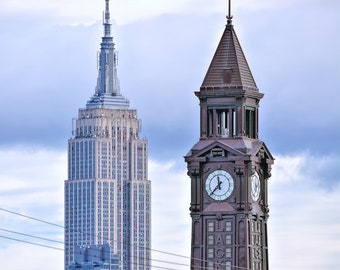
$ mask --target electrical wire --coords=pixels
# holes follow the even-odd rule
[[[5,237],[7,236],[0,235],[0,238],[2,238],[6,239],[23,243],[33,245],[42,247],[56,250],[60,251],[64,251],[64,249],[51,246],[41,244],[32,242],[19,239],[10,237]],[[150,265],[150,267],[158,269],[169,270],[178,270],[176,269],[170,268],[159,266],[154,265]]]
[[[12,214],[16,215],[46,224],[58,227],[64,229],[65,227],[58,224],[46,221],[41,219],[26,215],[13,211],[6,209],[0,207],[0,210]],[[0,230],[16,234],[39,239],[62,244],[66,243],[46,238],[18,232],[6,229],[0,228]],[[55,248],[53,247],[49,246],[31,242],[18,239],[17,239],[10,237],[1,236],[1,237],[16,241],[23,242],[28,244],[37,245],[44,246],[42,247]],[[180,263],[162,260],[153,259],[151,258],[150,260],[155,262],[171,264],[179,266],[185,266],[189,267],[189,265]],[[143,247],[152,251],[180,257],[185,258],[190,258],[184,256],[172,253],[162,251],[158,250],[154,250],[149,248]],[[130,256],[135,259],[139,259],[143,257]],[[168,268],[157,267],[163,269],[167,269],[172,270]],[[83,234],[84,234],[81,230],[77,231]],[[64,249],[62,249],[56,248],[56,249],[64,251]],[[92,236],[94,235],[89,234]],[[117,240],[114,241],[117,242]]]
[[[63,228],[65,227],[58,224],[42,220],[43,219],[40,219],[29,216],[13,211],[8,210],[3,208],[0,208],[0,210],[23,217],[29,219],[41,222],[42,223],[43,223],[54,226],[61,228],[65,229]]]
[[[40,219],[36,218],[26,215],[13,211],[8,210],[3,208],[0,208],[0,210],[13,214],[26,218],[44,223],[50,225],[55,226],[61,228],[65,228],[65,227],[55,223],[50,222]],[[186,256],[177,254],[148,248],[144,247],[141,248],[149,249],[151,251],[178,257],[189,259],[191,260],[193,258]],[[35,238],[40,238],[40,239],[54,242],[58,242],[64,244],[64,242],[57,241],[49,239],[30,235],[16,232],[4,229],[2,230],[6,231],[24,235]],[[156,261],[158,262],[171,264],[190,267],[189,266],[191,265],[177,263],[169,261],[165,261],[154,259],[149,259],[152,261]],[[40,244],[30,242],[12,238],[6,237],[2,237],[5,238],[15,240],[30,244],[36,245],[40,245]],[[235,269],[246,269],[248,268],[229,265]],[[208,262],[208,260],[197,259],[193,259],[193,260],[201,262]],[[141,258],[145,259],[146,258],[135,256],[131,256],[129,257],[137,259]],[[197,266],[197,268],[204,269],[205,269],[205,267]],[[43,245],[40,246],[50,247],[48,248],[54,248],[54,247]],[[86,234],[79,230],[79,231],[82,234]],[[92,237],[94,235],[88,234]],[[117,242],[119,241],[115,240],[113,241]],[[58,250],[63,250],[64,252],[64,249],[60,249]],[[176,270],[174,269],[169,269],[172,270]],[[95,235],[95,237],[99,237],[97,236]],[[169,268],[164,268],[167,269]]]
[[[0,207],[0,210],[3,211],[16,215],[36,221],[53,226],[54,226],[65,229],[65,227],[55,223],[50,222],[37,218],[36,218],[26,215],[13,211],[5,209]],[[149,249],[151,251],[182,258],[188,259],[200,262],[209,262],[211,261],[201,259],[197,259],[186,256],[168,252],[144,247],[141,248]],[[8,237],[2,236],[0,234],[0,237],[9,239],[34,245],[60,250],[64,251],[64,249],[57,248],[50,246],[40,244]],[[10,230],[4,229],[0,229],[1,230],[13,233],[24,235],[26,236],[44,240],[64,244],[66,243],[62,242],[41,237],[31,235],[12,231]],[[190,265],[184,264],[168,261],[164,261],[150,258],[151,261],[154,261],[176,265],[190,267]],[[232,265],[227,265],[235,269],[247,269],[249,268]],[[146,259],[142,257],[131,256],[129,257],[137,259],[141,258]],[[205,267],[197,266],[196,267],[196,268],[205,269]],[[161,268],[160,269],[176,270],[177,269]],[[78,232],[82,234],[87,234],[79,230]],[[114,240],[114,241],[118,243],[118,240]],[[93,236],[92,234],[88,234],[88,235]],[[95,235],[94,236],[98,238],[99,237]],[[220,265],[225,265],[226,267],[226,264],[222,264]],[[140,247],[142,246],[137,246]]]
[[[56,250],[63,251],[64,251],[64,249],[46,245],[28,241],[23,240],[15,238],[3,236],[4,235],[0,235],[0,238],[2,238],[15,241],[24,243],[28,244],[42,247]],[[190,265],[183,264],[166,261],[158,260],[151,259],[151,261],[155,261],[160,262],[177,265],[182,266],[190,267]],[[171,268],[153,265],[151,263],[150,268],[168,270],[179,270],[177,269]],[[231,267],[235,269],[248,269],[248,268],[229,265]],[[205,269],[205,267],[198,266],[195,268],[204,269]],[[23,234],[32,237],[36,237],[31,235]],[[6,229],[2,229],[2,230],[7,231]],[[91,256],[94,257],[99,257],[97,256]],[[141,257],[137,257],[135,258],[139,258]],[[17,233],[20,234],[22,233]]]
[[[32,242],[23,240],[10,237],[5,237],[7,236],[0,235],[1,238],[4,238],[10,240],[21,242],[28,244],[34,245],[46,248],[54,249],[57,250],[64,251],[64,249],[59,248],[55,247],[42,244]]]
[[[42,237],[32,235],[24,233],[22,233],[6,229],[2,228],[0,228],[1,231],[3,231],[11,233],[20,235],[29,237],[38,239],[47,241],[52,242],[58,243],[60,244],[64,244],[64,242],[50,239]]]
[[[6,239],[23,243],[33,245],[42,247],[56,250],[60,251],[64,251],[64,249],[51,246],[41,244],[33,242],[23,240],[15,238],[3,236],[4,235],[0,235],[0,238],[2,238]],[[171,268],[159,266],[154,265],[150,265],[150,267],[155,269],[172,270],[179,270],[177,269]],[[91,256],[94,257],[99,257],[97,256]],[[189,265],[184,265],[187,266]]]
[[[0,207],[0,210],[6,212],[16,215],[26,218],[36,221],[53,226],[59,227],[60,228],[65,229],[65,226],[60,225],[55,223],[49,222],[41,219],[26,215]],[[152,249],[148,249],[151,251],[174,256],[183,258],[190,259],[190,257],[173,253],[168,252],[159,250]],[[94,237],[98,238],[98,236],[82,232],[81,230],[78,230],[78,232],[84,235],[94,236]],[[114,240],[114,241],[118,243],[118,240]],[[142,247],[145,248],[147,247]]]

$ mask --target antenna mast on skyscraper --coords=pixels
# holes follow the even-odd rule
[[[111,30],[110,17],[109,4],[109,0],[105,0],[106,2],[105,12],[103,20],[104,29],[105,37],[110,37],[111,35]]]

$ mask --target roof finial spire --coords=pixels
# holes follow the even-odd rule
[[[106,2],[106,6],[105,11],[103,24],[104,26],[104,30],[105,36],[106,36],[110,37],[111,35],[111,30],[110,17],[109,4],[109,0],[105,0]]]
[[[231,15],[231,0],[228,0],[228,15],[226,16],[228,20],[227,19],[228,24],[232,24],[232,21],[233,15]]]

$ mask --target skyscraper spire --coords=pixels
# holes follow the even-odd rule
[[[117,74],[117,53],[114,48],[113,38],[111,35],[111,24],[110,19],[109,0],[105,0],[105,10],[103,16],[104,35],[102,39],[98,62],[99,62],[98,69],[98,73],[97,84],[94,95],[87,103],[87,108],[96,108],[100,107],[115,108],[127,108],[129,105],[129,101],[123,97],[120,93],[120,89],[119,80]]]
[[[104,17],[103,23],[104,27],[104,31],[105,37],[111,37],[111,30],[110,17],[109,4],[109,0],[104,0],[106,1],[106,5]]]

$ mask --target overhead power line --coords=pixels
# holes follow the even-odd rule
[[[40,219],[29,216],[13,211],[8,210],[3,208],[0,208],[0,210],[16,215],[29,219],[37,221],[50,225],[55,226],[60,228],[64,228],[65,227],[58,224],[50,222]]]
[[[2,238],[6,239],[23,243],[33,245],[56,250],[60,251],[64,251],[64,249],[51,246],[41,244],[33,242],[23,240],[15,238],[3,236],[4,235],[0,235],[0,238]],[[172,270],[179,270],[177,269],[160,266],[152,265],[151,263],[150,267],[154,269]],[[183,265],[186,266],[190,266],[188,265]],[[168,261],[167,263],[169,263]]]
[[[64,251],[64,249],[55,247],[42,244],[38,243],[36,243],[28,241],[15,238],[3,236],[4,235],[0,235],[1,238],[3,238],[15,241],[22,242],[28,244],[34,245],[46,248],[54,249],[57,250]]]
[[[29,219],[36,221],[53,226],[65,229],[65,227],[55,223],[50,222],[37,218],[26,215],[13,211],[5,209],[0,207],[0,210]],[[0,237],[12,240],[29,244],[57,250],[64,251],[64,249],[54,247],[37,243],[32,242],[18,239],[4,236],[0,236]],[[21,235],[39,239],[58,243],[65,244],[62,242],[50,239],[18,232],[13,231],[5,229],[0,229],[0,230]],[[164,254],[191,260],[191,257],[177,254],[164,251],[158,250],[142,247],[151,251]],[[191,266],[189,265],[175,262],[152,259],[150,260],[153,261],[175,265],[189,267]],[[242,269],[244,270],[249,268],[232,265],[227,265],[235,269]],[[178,270],[174,269],[162,267],[151,266],[151,267],[160,269],[169,270]],[[208,260],[194,259],[195,261],[204,262],[208,262]],[[130,256],[137,259],[141,257]],[[205,269],[205,267],[199,267],[197,267],[201,269]],[[86,234],[80,230],[79,233]],[[95,238],[99,236],[94,235]],[[117,239],[113,241],[118,242]]]
[[[64,244],[64,242],[50,239],[42,237],[32,235],[24,233],[22,233],[6,229],[2,228],[0,228],[1,231],[3,231],[15,234],[29,237],[38,239],[47,241],[61,244]]]
[[[13,211],[6,209],[0,207],[0,210],[6,212],[23,217],[29,219],[36,221],[53,226],[59,227],[60,228],[65,229],[65,227],[61,225],[43,220],[43,219],[36,218],[31,216],[19,213],[20,212]],[[168,252],[159,250],[151,249],[149,250],[151,251],[164,254],[187,259],[190,259],[190,257],[173,253]],[[86,234],[80,230],[78,231],[82,234]],[[98,237],[99,236],[93,235],[94,237]],[[119,241],[115,240],[113,241],[117,242]],[[91,235],[92,234],[87,234],[89,235]],[[143,248],[145,248],[144,246]]]

